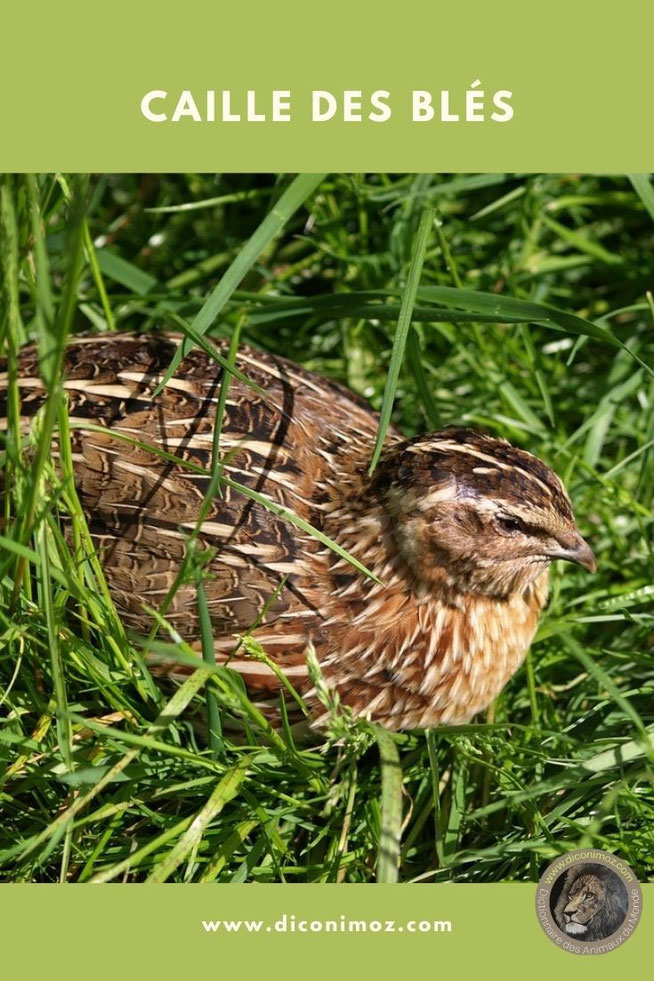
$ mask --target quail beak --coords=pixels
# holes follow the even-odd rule
[[[591,548],[581,536],[577,534],[574,544],[568,547],[562,547],[556,551],[552,557],[558,559],[562,559],[570,561],[580,565],[592,573],[597,572],[597,560]]]

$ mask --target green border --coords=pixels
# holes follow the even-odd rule
[[[410,973],[413,977],[531,979],[613,979],[626,971],[651,968],[654,885],[645,885],[642,921],[624,946],[607,954],[585,958],[560,950],[543,934],[534,910],[535,884],[375,886],[355,885],[110,885],[105,887],[38,885],[0,886],[0,928],[3,938],[3,969],[32,977],[72,975],[83,969],[97,981],[138,978],[182,978],[203,970],[203,978],[225,977],[227,969],[239,970],[239,977],[289,978],[400,978]],[[451,933],[335,933],[265,932],[285,915],[290,919],[339,918],[393,920],[398,927],[413,919],[451,920]],[[265,920],[261,933],[206,933],[202,926],[202,919]]]
[[[15,5],[3,11],[0,68],[0,169],[7,171],[385,171],[649,171],[652,167],[651,111],[654,77],[651,68],[654,4],[631,0],[604,14],[595,2],[556,0],[538,6],[512,1],[442,6],[415,0],[389,9],[337,0],[321,7],[301,0],[235,6],[117,1],[95,12],[80,0],[60,0],[57,4]],[[445,886],[111,886],[91,891],[84,886],[6,885],[0,888],[0,926],[3,969],[67,977],[84,967],[96,978],[179,977],[200,968],[208,978],[232,968],[271,978],[289,975],[397,978],[400,971],[458,978],[478,969],[483,977],[615,977],[615,970],[651,969],[653,884],[644,885],[643,922],[624,948],[587,962],[556,949],[542,933],[533,911],[534,884]],[[140,96],[153,88],[232,91],[291,89],[295,116],[286,124],[148,124],[139,111]],[[427,935],[273,934],[256,940],[248,933],[219,938],[202,931],[201,918],[276,917],[287,914],[404,920],[435,916],[453,921],[452,934]],[[515,115],[509,124],[414,124],[407,113],[411,89],[449,90],[460,98],[477,77],[485,90],[512,89]],[[310,91],[389,90],[394,112],[389,123],[312,123],[306,110]]]
[[[442,5],[429,0],[413,0],[383,9],[378,4],[333,0],[326,6],[291,0],[277,4],[256,0],[244,5],[117,0],[95,12],[83,0],[62,0],[58,3],[14,4],[3,10],[0,67],[0,168],[6,171],[464,171],[651,171],[654,148],[650,124],[654,77],[651,69],[654,5],[643,0],[626,0],[610,12],[587,0],[548,0],[548,4],[526,5],[520,0]],[[292,120],[286,123],[148,122],[140,112],[141,96],[157,88],[168,92],[172,112],[173,93],[231,90],[238,105],[249,88],[259,93],[264,108],[273,89],[292,91]],[[488,98],[495,90],[510,89],[515,113],[511,122],[413,123],[410,117],[410,92],[450,90],[453,105],[459,105],[476,78]],[[390,91],[393,114],[389,122],[310,121],[310,92],[316,88],[342,94],[342,90]]]

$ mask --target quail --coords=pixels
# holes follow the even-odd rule
[[[540,459],[502,439],[456,426],[408,439],[390,429],[379,466],[368,473],[379,419],[366,402],[338,384],[273,355],[243,345],[235,364],[245,378],[230,376],[220,438],[224,474],[231,480],[212,501],[198,537],[212,555],[205,587],[217,659],[239,672],[253,698],[272,712],[278,704],[280,681],[267,664],[247,656],[238,639],[248,630],[304,698],[315,720],[324,712],[306,663],[312,646],[326,684],[355,717],[372,720],[394,730],[463,723],[488,706],[524,661],[547,598],[549,565],[561,558],[595,571],[595,557],[576,527],[569,496],[557,475]],[[173,334],[76,336],[67,347],[64,375],[72,427],[72,450],[77,490],[117,608],[127,627],[145,634],[153,625],[147,609],[160,606],[177,573],[208,487],[215,415],[221,389],[222,367],[203,350],[192,349],[158,396],[153,395],[181,339]],[[25,347],[18,361],[21,413],[26,428],[45,399],[35,348]],[[200,649],[195,584],[183,581],[165,615],[182,637]],[[367,576],[313,535],[237,489],[239,484],[291,512],[333,540],[374,574]],[[6,418],[7,363],[0,365],[0,410]]]

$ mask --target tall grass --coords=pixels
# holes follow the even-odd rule
[[[654,495],[654,232],[652,183],[644,176],[401,175],[310,177],[104,176],[92,178],[2,177],[0,339],[8,370],[8,424],[1,446],[5,490],[0,559],[0,876],[13,881],[490,881],[535,879],[544,862],[562,850],[590,844],[620,853],[644,879],[653,871],[654,596],[652,518]],[[214,338],[229,337],[274,351],[347,384],[409,434],[454,422],[485,428],[543,457],[566,479],[583,530],[598,554],[600,572],[592,578],[569,567],[553,570],[551,599],[530,656],[485,717],[472,725],[393,735],[337,720],[339,744],[299,746],[287,725],[273,731],[251,703],[233,672],[212,666],[203,585],[206,558],[189,549],[188,572],[196,580],[205,662],[171,632],[143,642],[126,636],[93,550],[74,485],[66,406],[58,364],[68,332],[169,328],[211,352]],[[35,339],[50,400],[28,436],[18,438],[17,352]],[[183,660],[196,670],[178,692],[163,692],[149,673],[149,658]],[[220,722],[234,714],[245,720],[246,741],[233,745]],[[213,488],[221,483],[219,430],[214,441]],[[55,472],[49,452],[53,432],[58,432],[62,462]],[[70,541],[61,534],[62,514],[73,523]],[[226,399],[233,345],[220,398]],[[251,656],[266,656],[244,637]]]

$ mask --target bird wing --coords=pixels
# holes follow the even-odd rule
[[[121,334],[75,338],[67,348],[64,375],[69,402],[75,482],[115,603],[127,626],[144,633],[152,623],[147,607],[161,608],[178,573],[209,486],[214,425],[223,375],[221,367],[202,350],[192,350],[159,396],[152,398],[180,339],[159,334],[140,337]],[[377,420],[366,404],[337,384],[319,378],[282,359],[245,347],[238,352],[237,368],[264,393],[231,376],[219,442],[226,475],[232,482],[319,526],[330,480],[351,456],[369,451]],[[217,651],[231,652],[238,636],[266,617],[258,636],[283,664],[291,665],[302,657],[307,640],[321,614],[307,598],[308,557],[320,548],[314,538],[234,486],[223,486],[209,507],[198,536],[198,547],[209,555],[205,586]],[[19,374],[23,419],[27,426],[45,399],[34,347],[21,351]],[[197,641],[199,630],[195,582],[182,582],[165,614],[182,636]],[[6,400],[6,385],[0,384],[0,399]]]

